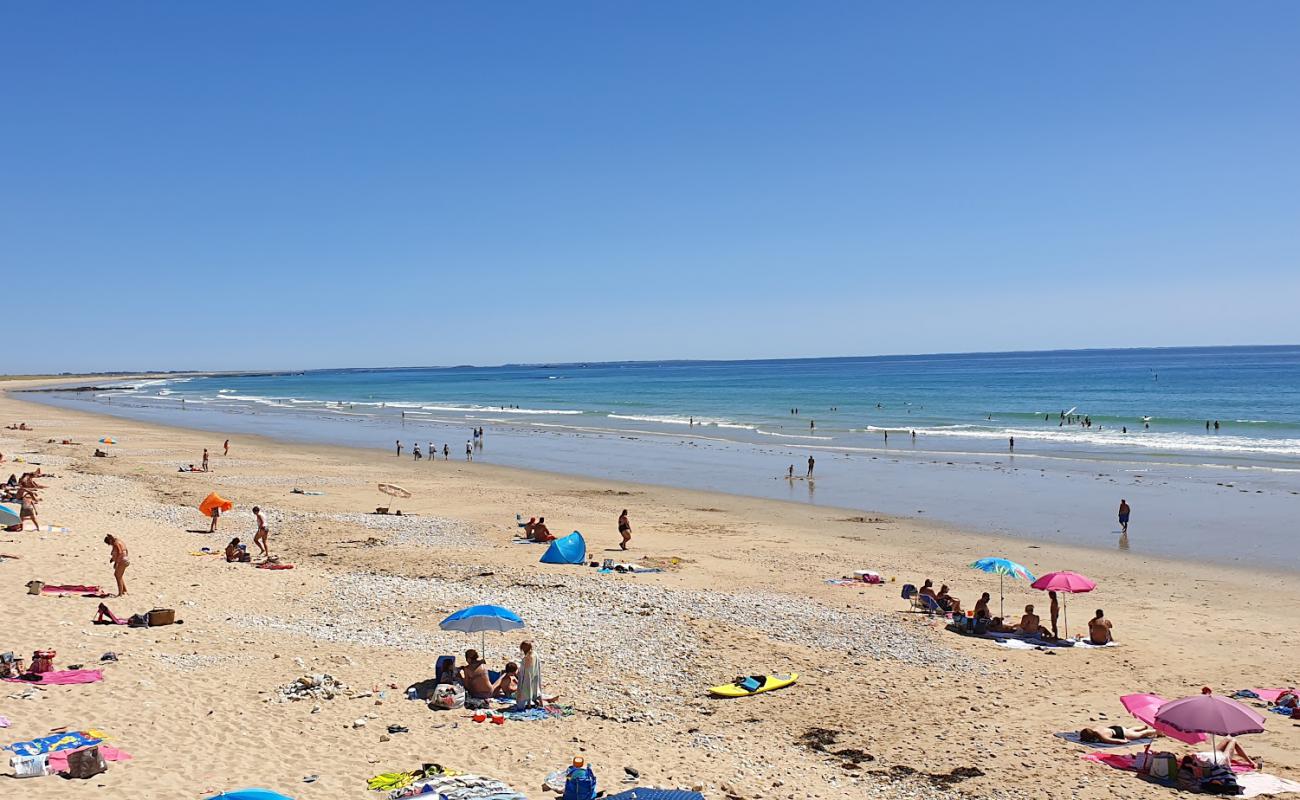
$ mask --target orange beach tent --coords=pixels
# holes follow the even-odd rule
[[[233,508],[233,503],[221,497],[214,492],[208,495],[199,505],[199,509],[205,517],[211,517],[214,508],[219,508],[223,513],[228,512]]]

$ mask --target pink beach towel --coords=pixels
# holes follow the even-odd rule
[[[1136,771],[1135,756],[1130,754],[1123,754],[1095,752],[1082,755],[1082,759],[1101,763],[1116,769],[1128,771]],[[1245,773],[1253,771],[1254,767],[1234,762],[1230,767],[1234,773]]]
[[[41,685],[62,685],[85,684],[103,681],[103,670],[65,670],[63,671],[55,671],[39,674],[40,680],[26,680],[22,678],[4,678],[5,681]]]
[[[69,770],[68,756],[72,753],[87,749],[83,747],[71,750],[63,750],[49,754],[49,763],[53,772],[63,772]],[[98,744],[99,752],[105,761],[126,761],[134,759],[131,755],[104,744]]]
[[[1269,703],[1275,703],[1282,694],[1294,690],[1288,689],[1267,689],[1257,688],[1249,690],[1260,696],[1258,697],[1262,700]]]
[[[53,594],[61,594],[66,593],[87,595],[101,597],[108,596],[102,592],[101,587],[89,585],[45,585],[42,589],[42,593]]]

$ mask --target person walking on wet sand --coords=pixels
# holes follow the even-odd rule
[[[626,550],[632,535],[632,529],[628,517],[628,512],[625,508],[619,516],[617,525],[618,531],[622,538],[620,545],[621,550]]]
[[[229,443],[229,439],[224,441],[223,448],[223,456],[228,456],[230,441]]]
[[[444,461],[449,461],[449,444],[444,443],[443,449]]]
[[[113,565],[115,578],[119,597],[127,594],[127,589],[124,579],[124,574],[129,564],[129,554],[124,543],[112,535],[106,535],[103,541],[111,547],[110,561]]]
[[[1118,517],[1122,530],[1122,534],[1127,535],[1131,509],[1126,499],[1122,499],[1118,511]]]
[[[472,461],[473,453],[473,447],[471,441],[467,440],[466,445],[466,461]]]
[[[806,478],[812,478],[814,473],[815,461],[814,457],[810,455],[807,461],[807,467]]]
[[[401,458],[402,449],[402,445],[400,440],[396,440],[396,453],[397,457]]]
[[[413,446],[413,460],[417,461],[422,459],[422,454],[417,441]]]
[[[1012,452],[1014,451],[1015,441],[1014,437],[1009,437],[1009,451]]]

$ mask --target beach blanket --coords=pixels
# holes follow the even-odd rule
[[[109,595],[103,591],[101,587],[88,585],[45,585],[42,589],[42,594],[76,594],[85,597],[92,597],[99,598],[108,597]]]
[[[1077,744],[1094,749],[1110,749],[1127,747],[1132,746],[1143,746],[1151,744],[1155,739],[1145,738],[1123,743],[1091,742],[1086,742],[1081,739],[1077,731],[1067,731],[1054,733],[1055,737]]]
[[[65,670],[42,673],[23,677],[4,678],[3,680],[10,682],[29,683],[39,685],[62,685],[85,684],[103,681],[103,672],[99,670]]]
[[[55,734],[33,740],[17,742],[4,746],[3,749],[8,750],[18,755],[28,756],[74,749],[80,749],[101,743],[107,736],[104,732],[96,729]]]
[[[450,800],[527,800],[526,796],[513,790],[506,784],[498,780],[475,775],[460,775],[456,776],[445,776],[416,781],[409,788],[440,796]]]
[[[1244,790],[1240,797],[1252,797],[1275,794],[1300,792],[1300,783],[1257,771],[1243,765],[1233,764],[1232,768],[1239,786]],[[1134,756],[1122,754],[1104,753],[1090,753],[1083,755],[1083,759],[1107,765],[1120,770],[1135,771]]]
[[[80,747],[71,749],[63,750],[50,754],[48,761],[53,772],[63,772],[69,770],[68,756],[73,753],[86,748]],[[123,761],[132,760],[134,756],[107,745],[98,744],[100,755],[107,761]]]
[[[1254,697],[1270,704],[1275,703],[1282,694],[1293,690],[1280,688],[1276,689],[1257,688],[1243,691],[1252,693]],[[1242,692],[1237,692],[1239,696],[1250,697]]]
[[[534,708],[521,711],[506,711],[502,714],[507,720],[516,721],[533,721],[560,718],[572,716],[574,712],[572,706],[547,705],[541,708]]]
[[[879,586],[884,586],[883,582],[871,583],[859,579],[839,578],[825,579],[823,582],[829,585],[858,587]]]
[[[39,530],[42,532],[59,533],[72,533],[71,529],[67,527],[56,526],[52,525],[42,525]]]
[[[699,792],[675,789],[640,788],[630,789],[611,796],[607,796],[605,800],[704,800],[704,796]]]

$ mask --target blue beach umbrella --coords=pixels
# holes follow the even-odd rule
[[[0,527],[8,527],[20,524],[21,521],[19,512],[7,506],[0,505]]]
[[[207,799],[209,800],[293,800],[293,798],[269,790],[258,788],[245,789],[226,792]]]
[[[1015,579],[1023,579],[1031,582],[1035,580],[1035,576],[1024,566],[1004,558],[991,557],[978,560],[968,565],[972,568],[985,572],[999,575],[1000,616],[1004,616],[1003,601],[1003,581],[1006,576]]]
[[[444,630],[458,631],[465,633],[481,632],[483,639],[483,648],[485,651],[485,635],[487,631],[502,632],[526,627],[524,621],[515,613],[501,606],[493,605],[476,605],[458,611],[450,615],[440,622],[439,627]]]

